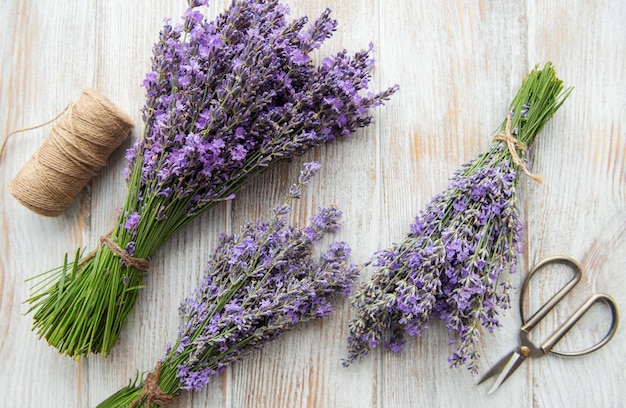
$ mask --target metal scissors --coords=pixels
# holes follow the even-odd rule
[[[582,266],[574,259],[563,256],[548,257],[537,264],[528,274],[522,286],[519,305],[522,322],[519,335],[519,347],[508,354],[489,370],[481,379],[478,384],[494,376],[498,375],[488,394],[492,393],[529,357],[541,357],[550,352],[557,355],[566,356],[581,356],[597,350],[610,341],[617,329],[619,318],[619,312],[615,300],[606,294],[594,294],[586,301],[550,336],[538,347],[529,340],[529,333],[580,281],[583,271]],[[565,352],[552,349],[559,341],[578,321],[592,305],[600,301],[605,302],[611,310],[612,320],[608,333],[598,343],[584,350],[573,352]],[[523,305],[526,291],[533,276],[545,266],[554,263],[564,263],[573,268],[575,276],[531,316],[527,320],[524,316]]]

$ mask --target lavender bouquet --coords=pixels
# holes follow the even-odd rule
[[[199,390],[208,384],[209,380],[231,363],[238,361],[299,323],[326,316],[333,310],[331,299],[335,294],[348,295],[358,274],[358,268],[346,262],[351,250],[344,242],[333,242],[317,261],[313,259],[312,250],[324,234],[338,229],[342,213],[335,208],[320,208],[309,226],[298,228],[287,224],[286,218],[290,210],[289,200],[300,197],[301,187],[306,184],[319,168],[318,163],[307,163],[298,182],[291,187],[287,204],[274,208],[274,218],[268,222],[258,221],[244,224],[236,235],[221,235],[219,246],[209,260],[206,275],[197,289],[180,306],[181,323],[176,341],[156,367],[140,384],[132,383],[97,406],[103,408],[168,406],[172,399],[182,390]]]
[[[396,91],[396,86],[377,94],[360,95],[367,88],[373,61],[370,48],[350,56],[344,51],[323,59],[319,67],[314,66],[309,54],[334,32],[337,24],[326,10],[313,24],[308,25],[306,16],[287,23],[288,8],[274,0],[237,0],[212,22],[207,22],[196,7],[207,4],[207,0],[190,0],[181,25],[173,26],[167,21],[154,48],[152,67],[144,82],[148,97],[143,112],[145,127],[143,136],[127,154],[129,183],[126,202],[112,231],[101,238],[99,247],[84,257],[78,250],[74,259],[66,260],[61,267],[45,273],[28,301],[34,314],[34,330],[62,353],[76,357],[90,353],[108,353],[113,346],[134,303],[150,258],[164,242],[194,218],[222,201],[230,199],[251,177],[320,145],[338,138],[348,137],[371,122],[370,109],[380,105]]]
[[[519,154],[535,141],[536,136],[565,100],[571,90],[563,90],[563,84],[549,63],[542,69],[535,69],[524,79],[504,121],[487,151],[463,166],[454,174],[447,190],[433,198],[415,219],[406,238],[389,249],[378,252],[371,260],[376,269],[371,279],[360,288],[352,302],[357,315],[350,325],[346,365],[365,355],[381,342],[392,351],[401,352],[406,335],[415,336],[427,329],[431,320],[436,317],[444,321],[450,333],[450,344],[456,344],[456,349],[448,359],[452,367],[466,364],[473,373],[477,373],[479,356],[476,347],[481,335],[481,326],[491,332],[500,325],[498,315],[509,307],[509,290],[511,286],[505,276],[516,271],[517,253],[521,251],[522,224],[516,205],[516,194],[520,171],[530,174]]]

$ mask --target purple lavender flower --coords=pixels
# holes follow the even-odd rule
[[[124,224],[124,229],[125,227],[126,231],[130,231],[136,228],[139,223],[141,216],[136,212],[129,213],[131,214],[126,213],[126,220]]]
[[[315,229],[322,231],[329,232],[336,232],[339,228],[341,222],[342,212],[336,208],[332,207],[327,208],[319,208],[317,213],[313,216],[311,220],[313,225]]]
[[[303,164],[304,168],[301,172],[298,181],[302,184],[308,184],[313,177],[320,171],[321,165],[317,162],[309,162]]]
[[[569,94],[548,63],[543,71],[531,71],[511,105],[511,112],[501,130],[505,132],[514,128],[512,135],[499,135],[489,150],[460,168],[454,175],[447,190],[435,196],[417,216],[408,235],[403,241],[375,254],[370,264],[377,268],[371,279],[360,288],[352,301],[358,316],[351,322],[346,365],[365,355],[380,344],[395,352],[400,352],[405,342],[404,335],[417,336],[427,329],[433,317],[444,321],[450,334],[450,343],[457,346],[447,361],[453,366],[466,364],[473,373],[477,372],[479,355],[476,350],[483,327],[490,332],[500,325],[499,317],[510,305],[508,274],[515,273],[518,253],[522,251],[522,224],[516,205],[516,194],[520,168],[511,158],[534,141],[536,135]]]
[[[359,272],[358,266],[346,263],[351,253],[349,246],[343,242],[333,242],[316,260],[312,255],[313,249],[327,231],[326,224],[312,222],[311,226],[297,227],[288,224],[285,212],[268,221],[247,222],[233,235],[223,234],[217,247],[209,259],[205,276],[198,287],[179,307],[181,319],[177,342],[167,347],[166,355],[157,366],[158,395],[144,395],[143,384],[127,386],[98,407],[125,407],[134,402],[146,407],[158,402],[157,397],[177,395],[180,390],[196,391],[206,386],[212,378],[234,362],[238,361],[301,323],[327,316],[333,309],[332,299],[337,295],[348,295]],[[313,219],[325,219],[332,213],[335,224],[340,213],[336,210],[320,209]],[[305,167],[305,174],[317,165]]]
[[[135,243],[132,241],[130,241],[126,244],[125,249],[126,253],[130,256],[134,256],[135,248]]]
[[[146,259],[152,256],[163,243],[194,218],[222,201],[233,199],[236,193],[251,177],[324,143],[353,135],[357,129],[371,124],[371,110],[386,101],[398,88],[393,87],[378,93],[368,92],[373,61],[371,47],[351,56],[345,51],[329,56],[316,68],[309,54],[331,36],[338,25],[327,10],[309,25],[307,17],[287,19],[288,8],[275,0],[235,0],[229,8],[209,23],[196,7],[207,4],[207,0],[190,0],[181,24],[173,25],[167,19],[153,50],[152,65],[143,82],[146,92],[146,102],[142,112],[146,128],[142,137],[126,155],[130,165],[125,170],[130,185],[122,214],[132,214],[128,219],[121,215],[109,241],[124,249],[129,241],[134,241],[134,257]],[[143,274],[118,256],[120,252],[98,247],[86,260],[76,259],[76,273],[67,273],[71,265],[54,270],[56,282],[32,296],[36,331],[62,352],[74,356],[108,351],[113,347],[142,283]],[[74,285],[83,288],[82,280],[89,281],[90,291],[73,290]],[[89,316],[81,322],[66,318],[66,314]],[[114,284],[125,277],[130,287]],[[297,198],[298,189],[290,193]],[[62,303],[68,307],[53,307]]]
[[[171,353],[163,362],[176,361],[181,389],[198,390],[197,384],[205,385],[208,381],[197,382],[197,374],[208,377],[216,374],[229,364],[239,360],[268,341],[275,338],[298,323],[325,316],[333,309],[328,298],[335,293],[348,294],[359,271],[355,265],[345,265],[351,250],[343,243],[333,243],[317,262],[311,256],[311,248],[323,235],[325,231],[312,225],[315,233],[312,237],[305,233],[305,229],[289,226],[284,218],[277,218],[269,222],[256,222],[245,224],[237,234],[224,236],[208,264],[207,275],[198,289],[181,306],[180,311],[183,322],[179,331],[179,339],[196,338],[191,348],[186,347],[179,353]],[[207,358],[206,352],[213,349],[221,350]],[[185,375],[181,375],[180,367],[184,367]],[[201,328],[206,327],[206,333]]]
[[[303,170],[301,170],[300,175],[297,182],[292,185],[289,190],[289,198],[299,199],[301,194],[301,190],[302,186],[308,184],[313,177],[317,174],[321,166],[318,162],[308,162],[303,164]]]
[[[130,167],[141,166],[140,181],[144,195],[158,194],[165,189],[172,189],[168,195],[161,194],[162,218],[172,217],[167,210],[175,202],[183,200],[187,203],[186,212],[192,216],[232,193],[252,174],[264,170],[271,163],[301,154],[313,147],[340,137],[349,136],[358,128],[370,124],[369,109],[379,105],[397,90],[396,86],[378,94],[360,95],[360,91],[367,89],[372,62],[371,49],[349,57],[345,51],[327,58],[320,68],[315,68],[307,54],[333,33],[337,24],[327,11],[308,28],[306,17],[287,23],[285,13],[289,10],[275,1],[235,1],[229,10],[209,24],[197,10],[189,10],[184,17],[184,24],[178,27],[167,24],[161,33],[161,38],[155,47],[152,70],[144,81],[148,98],[144,111],[146,134],[136,145],[134,154],[129,154]],[[198,131],[191,142],[188,137],[175,138],[171,135],[190,135]]]

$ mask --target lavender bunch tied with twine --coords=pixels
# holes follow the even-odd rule
[[[388,99],[398,88],[393,87],[379,93],[367,93],[373,63],[372,46],[351,56],[342,51],[325,58],[315,67],[311,55],[338,27],[328,9],[310,25],[306,17],[287,21],[288,7],[275,0],[237,0],[213,21],[208,22],[197,8],[208,2],[193,0],[178,26],[167,20],[154,47],[151,71],[145,77],[146,101],[143,111],[144,135],[128,152],[128,194],[117,223],[110,232],[101,238],[99,247],[85,256],[79,251],[60,267],[46,273],[35,286],[29,301],[34,320],[34,330],[62,353],[76,357],[92,353],[107,354],[114,345],[136,298],[151,258],[162,244],[194,218],[218,204],[234,198],[237,191],[251,178],[319,145],[350,136],[358,129],[372,123],[370,111]]]
[[[359,271],[358,267],[347,262],[350,252],[349,246],[342,242],[332,242],[316,261],[312,252],[323,236],[339,229],[341,211],[332,207],[319,209],[308,226],[296,227],[288,224],[287,217],[291,210],[289,202],[299,197],[301,189],[319,169],[318,163],[309,163],[301,173],[300,180],[290,188],[288,203],[274,208],[274,217],[269,221],[245,223],[235,235],[221,235],[219,245],[209,260],[205,276],[196,290],[180,306],[181,321],[176,342],[168,348],[165,357],[156,364],[155,370],[138,383],[132,383],[97,406],[103,408],[170,406],[170,402],[183,390],[198,391],[207,385],[211,379],[231,364],[242,359],[253,351],[261,348],[298,324],[326,316],[333,310],[332,297],[349,294]]]
[[[565,100],[572,89],[563,90],[563,84],[549,62],[543,69],[535,68],[524,80],[510,107],[505,119],[488,150],[460,168],[453,176],[447,189],[434,197],[419,213],[403,241],[375,254],[370,264],[376,268],[371,279],[358,290],[352,301],[356,316],[349,326],[347,365],[364,356],[380,344],[395,352],[401,352],[407,336],[419,336],[436,317],[444,322],[450,334],[449,343],[456,348],[447,360],[452,367],[466,365],[473,374],[478,372],[479,355],[477,348],[483,328],[490,332],[501,325],[499,317],[510,305],[510,283],[506,276],[516,272],[517,257],[521,250],[523,225],[516,204],[517,188],[521,171],[541,183],[540,178],[530,173],[520,154],[535,141],[536,136]]]

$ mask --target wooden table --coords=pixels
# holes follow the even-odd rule
[[[60,217],[47,219],[24,208],[10,195],[7,185],[44,139],[51,126],[10,137],[0,164],[1,195],[0,276],[0,407],[93,407],[140,372],[152,368],[176,333],[178,304],[197,284],[220,231],[232,229],[244,220],[263,216],[281,198],[304,160],[320,160],[324,168],[296,208],[295,218],[304,222],[318,205],[335,204],[345,212],[345,224],[337,236],[353,245],[353,262],[364,262],[376,251],[402,239],[416,214],[432,196],[445,188],[454,170],[486,148],[522,78],[535,64],[553,61],[560,76],[575,91],[538,138],[530,157],[533,171],[546,178],[541,186],[523,177],[518,201],[526,223],[522,272],[546,256],[561,254],[577,258],[588,272],[566,302],[538,332],[544,336],[593,292],[609,292],[626,312],[626,7],[621,0],[592,1],[460,1],[372,0],[312,1],[292,0],[292,16],[316,16],[329,5],[340,22],[338,33],[322,47],[321,56],[343,48],[355,52],[373,40],[376,46],[375,90],[398,83],[402,89],[386,106],[376,111],[375,124],[345,142],[322,147],[287,166],[265,174],[247,187],[232,204],[224,204],[189,225],[158,252],[124,332],[109,357],[88,357],[77,362],[62,356],[32,333],[24,302],[30,291],[25,279],[61,263],[64,253],[80,247],[93,248],[100,236],[112,227],[125,196],[123,149],[130,146],[130,140],[112,155],[108,164]],[[401,356],[377,349],[369,358],[348,368],[341,367],[351,310],[343,301],[331,318],[299,328],[225,372],[200,393],[181,395],[175,407],[406,407],[429,406],[462,407],[621,407],[626,402],[626,332],[623,327],[608,346],[584,358],[568,359],[550,356],[527,363],[491,397],[465,369],[450,369],[445,359],[451,351],[444,326],[435,323],[421,338],[410,340]],[[0,127],[2,133],[50,120],[85,87],[95,87],[130,115],[140,130],[144,93],[141,83],[150,66],[151,48],[167,15],[176,20],[187,4],[183,1],[4,1],[0,7]],[[483,371],[516,345],[519,320],[516,306],[506,316],[503,329],[484,336],[480,347]],[[564,349],[582,348],[601,336],[608,324],[604,308],[595,308],[559,346]],[[545,279],[531,295],[535,307],[563,283],[557,279]],[[523,273],[513,276],[513,302],[517,302]],[[224,9],[229,1],[214,1],[208,15]],[[373,273],[366,268],[362,281]]]

